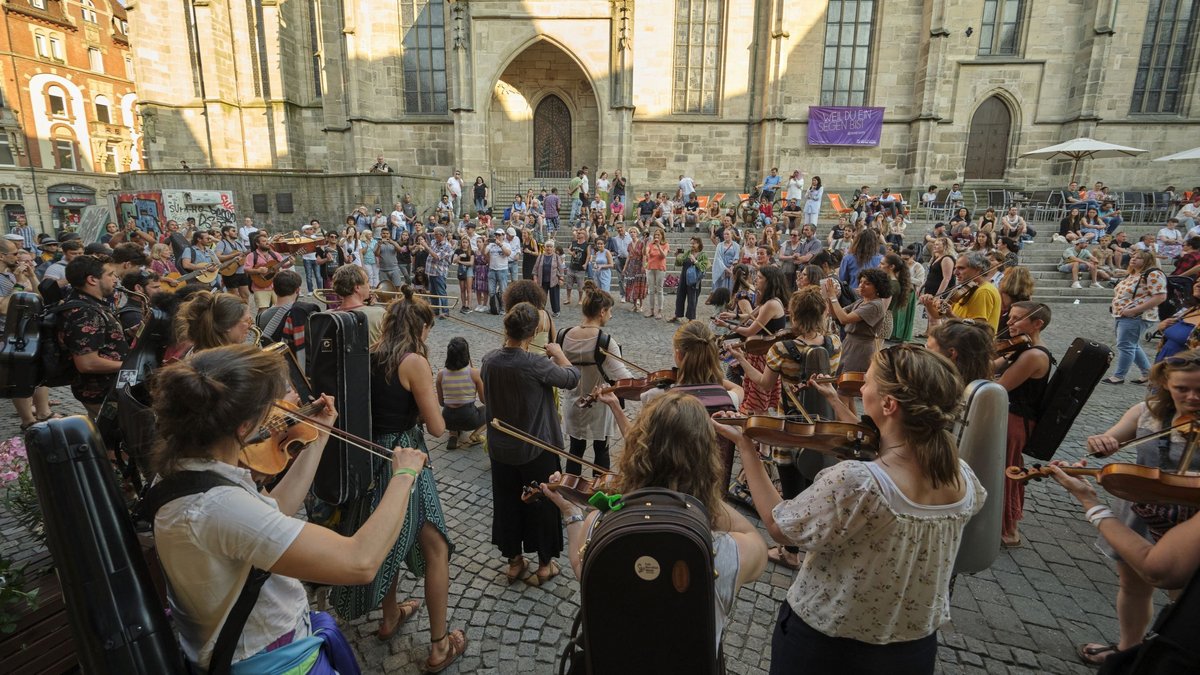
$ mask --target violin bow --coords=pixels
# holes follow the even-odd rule
[[[490,423],[491,427],[505,434],[558,456],[570,462],[574,462],[587,467],[598,473],[605,474],[614,473],[610,470],[573,455],[560,448],[556,447],[526,433],[498,418],[493,418]]]
[[[1042,311],[1045,306],[1046,305],[1042,304],[1041,305],[1024,318],[1029,319],[1033,318]],[[1003,330],[998,333],[995,337],[996,340],[1005,339],[1004,337],[1008,334],[1010,328],[1006,325]]]
[[[933,296],[934,298],[943,299],[955,290],[971,282],[984,277],[1004,265],[1004,261],[996,264],[968,280],[962,281]]]
[[[806,424],[813,425],[814,421],[801,403],[792,386],[784,386],[783,389],[789,399],[804,418]]]
[[[601,352],[607,356],[615,359],[635,369],[648,375],[651,371],[644,368],[620,356],[615,355],[604,349],[600,349]]]
[[[1185,426],[1194,425],[1198,424],[1195,420],[1189,419],[1154,433],[1141,437],[1135,438],[1119,444],[1112,454],[1123,449],[1166,436]],[[1094,452],[1087,455],[1089,457],[1099,458],[1104,456]]]
[[[502,332],[462,319],[451,314],[447,314],[445,317],[455,322],[483,331],[496,335],[504,339],[508,339],[508,336]],[[529,343],[529,348],[538,350],[545,353],[544,348]]]
[[[272,405],[282,411],[283,415],[294,419],[298,422],[325,432],[334,437],[346,443],[383,459],[390,460],[393,454],[392,450],[343,430],[323,423],[302,414],[295,410],[290,409],[273,402]],[[432,469],[432,464],[427,457],[426,466]]]

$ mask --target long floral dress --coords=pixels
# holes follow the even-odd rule
[[[632,303],[639,303],[647,297],[647,288],[644,261],[645,244],[644,240],[640,240],[629,246],[627,264],[624,273],[626,301]]]

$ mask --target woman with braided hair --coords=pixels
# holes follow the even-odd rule
[[[949,584],[964,527],[984,503],[985,491],[967,464],[959,459],[952,428],[961,403],[963,384],[952,363],[942,355],[908,345],[896,345],[873,355],[862,389],[862,407],[879,428],[879,456],[873,461],[843,461],[819,473],[813,485],[793,499],[782,501],[758,458],[754,445],[737,427],[717,424],[717,432],[737,445],[759,516],[774,540],[798,546],[806,556],[781,608],[772,643],[771,675],[804,672],[883,672],[907,675],[934,673],[937,650],[937,630],[949,617]],[[858,416],[841,402],[834,387],[810,381],[832,405],[840,421],[859,422]]]

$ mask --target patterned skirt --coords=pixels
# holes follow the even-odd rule
[[[366,585],[338,586],[333,589],[330,598],[339,618],[344,621],[349,621],[364,615],[380,605],[403,563],[414,576],[421,577],[425,574],[425,560],[418,544],[418,534],[426,522],[433,525],[446,540],[452,555],[454,547],[448,536],[445,519],[432,470],[426,467],[418,476],[411,492],[403,526],[398,539],[386,556],[374,580]],[[392,476],[391,461],[373,456],[372,480],[368,493],[360,499],[345,506],[338,530],[344,535],[350,536],[363,525],[380,502]],[[379,434],[374,437],[374,442],[389,448],[394,446],[411,447],[426,451],[423,431],[419,425],[404,432]]]
[[[643,257],[629,257],[625,270],[624,277],[627,302],[639,302],[647,297],[647,284]]]
[[[741,406],[741,413],[763,412],[779,406],[781,392],[779,379],[771,389],[764,389],[747,377],[743,382],[745,397]],[[747,361],[760,371],[766,370],[766,357],[759,355],[747,355]]]
[[[474,267],[475,291],[486,294],[488,281],[488,265],[486,264],[476,264]]]

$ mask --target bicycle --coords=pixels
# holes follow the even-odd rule
[[[743,225],[748,227],[756,224],[760,215],[759,208],[761,201],[761,189],[755,186],[747,198],[738,203],[737,209],[738,219]],[[773,219],[777,219],[785,202],[778,196],[780,191],[776,190],[772,203],[772,209]]]

